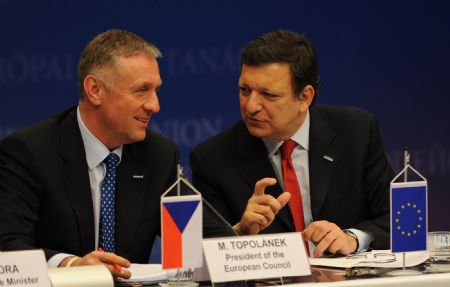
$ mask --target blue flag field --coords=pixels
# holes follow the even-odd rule
[[[427,181],[417,181],[415,182],[405,182],[391,183],[391,248],[392,252],[399,252],[420,251],[427,250]]]

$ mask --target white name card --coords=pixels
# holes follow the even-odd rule
[[[301,234],[299,233],[282,233],[278,234],[262,235],[206,239],[203,241],[204,253],[212,282],[223,282],[253,279],[275,278],[291,276],[302,276],[311,274],[309,263],[305,250]]]
[[[31,287],[49,287],[51,286],[46,262],[43,250],[28,250],[26,251],[2,252],[0,254],[0,286],[11,286],[18,287],[22,286]]]

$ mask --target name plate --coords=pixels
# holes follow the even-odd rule
[[[33,287],[51,287],[51,285],[48,273],[47,265],[43,250],[28,250],[26,251],[2,252],[0,254],[0,286],[13,286],[18,287],[22,286]]]
[[[209,272],[212,282],[224,282],[254,279],[277,278],[291,276],[299,276],[310,275],[311,272],[302,237],[300,233],[281,233],[275,234],[235,237],[204,239],[202,243]]]

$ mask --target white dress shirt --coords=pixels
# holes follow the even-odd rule
[[[77,111],[77,119],[81,134],[85,150],[91,189],[94,215],[95,237],[95,249],[98,249],[99,233],[100,210],[101,200],[101,185],[106,173],[106,168],[103,161],[110,153],[109,149],[97,138],[91,133],[82,120],[78,106]],[[50,258],[48,262],[47,261],[48,267],[57,267],[65,257],[74,255],[63,253],[59,253]],[[121,146],[112,151],[121,159],[123,146]]]

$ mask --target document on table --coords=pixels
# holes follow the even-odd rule
[[[177,271],[176,269],[172,270],[163,270],[161,264],[138,264],[134,263],[126,270],[130,271],[132,275],[130,279],[123,279],[119,278],[118,281],[121,282],[133,282],[154,283],[163,282],[167,280],[169,276],[175,276]]]
[[[373,251],[355,254],[348,256],[334,257],[324,258],[326,257],[313,258],[309,258],[310,265],[322,266],[340,268],[363,267],[393,268],[403,267],[403,253],[393,253],[389,250],[371,250]],[[409,252],[405,253],[405,267],[410,267],[418,265],[424,262],[429,258],[429,254],[425,250],[420,252]],[[390,255],[392,259],[390,262],[384,262],[383,257],[389,258]]]

